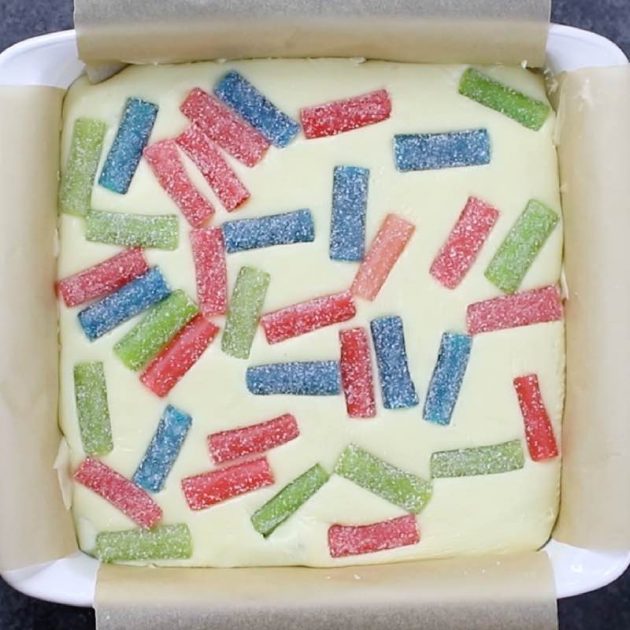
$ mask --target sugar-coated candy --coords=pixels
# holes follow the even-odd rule
[[[84,452],[89,455],[104,455],[110,452],[113,448],[106,379],[102,362],[77,363],[73,369],[76,408],[80,433]]]
[[[394,214],[388,214],[383,222],[355,276],[351,288],[352,294],[367,300],[374,300],[415,231],[415,225]]]
[[[340,331],[339,335],[341,348],[340,365],[341,381],[345,397],[348,415],[353,418],[370,418],[376,415],[375,398],[369,340],[367,330],[361,327],[357,327],[352,329]]]
[[[235,71],[230,71],[218,82],[214,89],[216,96],[234,110],[271,143],[277,147],[282,148],[288,145],[299,132],[299,125],[287,115],[281,111],[241,74]]]
[[[489,134],[485,128],[469,130],[438,133],[410,134],[402,134],[394,136],[394,149],[396,168],[403,172],[486,165],[490,163],[491,157],[491,147]]]
[[[490,232],[493,228],[499,216],[498,210],[476,197],[469,197],[467,202],[451,232],[433,262],[430,271],[431,275],[445,287],[451,289],[456,288],[467,273],[477,257]]]
[[[269,141],[258,131],[215,96],[207,93],[199,88],[194,88],[180,107],[181,111],[206,135],[223,149],[247,166],[252,167],[262,159],[270,145]]]
[[[100,120],[85,118],[79,118],[74,122],[69,155],[65,168],[62,173],[59,191],[59,209],[62,213],[79,216],[84,216],[90,208],[93,185],[101,154],[104,137],[107,129],[106,123]]]
[[[78,320],[86,335],[90,340],[94,340],[147,309],[152,305],[162,300],[170,294],[170,290],[158,267],[152,267],[147,272],[124,285],[113,293],[90,305],[78,314]]]
[[[260,321],[269,344],[274,344],[315,330],[351,319],[356,315],[356,309],[350,291],[320,297],[280,309],[264,315]]]
[[[431,474],[433,478],[457,477],[504,473],[520,469],[524,467],[525,460],[521,440],[517,439],[506,442],[485,446],[450,450],[446,451],[434,452],[431,456]]]
[[[99,460],[88,457],[80,465],[74,475],[74,479],[106,500],[132,520],[142,527],[152,528],[162,519],[162,511],[149,494]]]
[[[397,409],[413,407],[419,404],[418,396],[409,372],[402,319],[398,316],[390,316],[372,320],[370,324],[372,337],[374,345],[384,408],[389,409]]]
[[[143,155],[161,186],[178,207],[184,216],[193,227],[200,227],[212,216],[215,210],[211,203],[202,195],[192,182],[186,172],[175,141],[170,138],[150,145],[144,149]]]
[[[176,524],[174,525],[161,525],[150,530],[142,529],[135,529],[119,531],[104,531],[97,534],[95,554],[100,561],[106,563],[112,563],[134,561],[145,561],[187,559],[192,557],[193,551],[192,537],[187,524]]]
[[[315,494],[329,479],[329,474],[321,465],[317,464],[292,481],[254,513],[251,519],[254,529],[265,537],[270,535],[277,527],[285,521]]]
[[[150,102],[137,98],[130,98],[126,101],[120,124],[115,137],[106,159],[99,178],[99,184],[105,188],[117,193],[123,194],[127,193],[145,147],[148,142],[158,111],[158,106]]]
[[[181,483],[186,500],[191,510],[198,511],[229,499],[273,484],[274,478],[266,458],[259,458],[183,479]]]
[[[146,367],[140,378],[141,382],[158,396],[165,397],[199,359],[218,333],[219,328],[199,313],[175,335],[175,336]]]
[[[192,419],[190,415],[171,405],[168,405],[161,416],[157,429],[132,479],[135,484],[149,492],[157,493],[161,491],[180,451],[192,423]]]
[[[541,461],[558,457],[558,448],[550,418],[544,403],[541,392],[537,374],[529,374],[514,378],[513,383],[525,425],[525,435],[529,453],[532,461]]]
[[[380,122],[390,117],[392,106],[389,94],[386,89],[382,89],[368,93],[315,106],[303,108],[300,112],[300,118],[305,137],[311,139],[335,135]]]
[[[246,373],[246,382],[248,390],[254,395],[273,395],[278,394],[315,396],[326,395],[338,395],[341,390],[339,363],[335,361],[302,361],[300,362],[274,363],[249,367]]]
[[[101,298],[115,291],[135,278],[140,276],[148,271],[148,266],[141,249],[130,249],[121,252],[89,268],[63,279],[57,283],[57,289],[67,307],[74,307],[89,301]]]
[[[332,209],[329,254],[331,260],[358,262],[362,261],[365,253],[365,227],[368,195],[369,177],[369,169],[353,166],[338,166],[334,168],[333,179]]]
[[[197,307],[181,289],[171,293],[168,297],[151,307],[141,321],[135,326],[120,340],[114,345],[114,352],[126,366],[133,370],[139,370],[158,354],[168,343],[198,312]]]
[[[168,250],[177,249],[179,232],[177,215],[145,215],[117,212],[98,211],[92,210],[87,213],[85,220],[85,236],[88,241],[117,245],[125,247],[154,248]]]
[[[208,447],[213,460],[218,464],[250,455],[263,453],[271,449],[282,445],[297,438],[300,434],[297,422],[293,415],[288,413],[267,421],[244,427],[214,433],[208,436]]]
[[[328,531],[328,546],[331,557],[336,558],[364,554],[416,544],[420,541],[420,536],[415,515],[406,515],[384,521],[363,525],[349,525],[333,524]]]
[[[473,68],[468,68],[463,74],[459,84],[459,93],[472,99],[485,106],[504,114],[528,128],[539,131],[550,113],[550,108],[546,103],[528,96],[484,74]]]
[[[194,230],[190,232],[191,246],[195,269],[197,296],[200,310],[207,317],[226,314],[227,308],[227,269],[223,231],[217,227]]]
[[[563,316],[563,308],[560,290],[555,286],[545,287],[511,295],[502,296],[471,304],[467,307],[467,325],[468,333],[472,335],[499,330],[561,320]]]
[[[242,267],[239,271],[230,301],[221,346],[223,352],[236,358],[247,359],[250,353],[270,280],[270,276],[265,272],[252,267]]]
[[[532,199],[528,203],[526,207],[503,241],[487,268],[485,274],[486,278],[506,293],[514,293],[519,287],[525,275],[549,236],[559,221],[559,217],[557,213],[540,202]]]
[[[442,425],[450,424],[451,419],[459,394],[468,363],[472,345],[472,337],[464,334],[445,332],[442,336],[436,364],[430,382],[424,407],[423,416],[425,420]]]
[[[197,126],[193,125],[177,137],[176,142],[182,148],[195,164],[226,210],[231,211],[235,210],[249,199],[250,193],[246,188],[214,142],[207,137]]]
[[[226,252],[232,253],[279,245],[312,242],[315,237],[315,229],[312,215],[310,209],[301,209],[295,211],[259,217],[224,222],[222,226],[225,242]]]
[[[350,444],[342,453],[335,466],[334,473],[349,480],[367,490],[413,514],[419,513],[425,506],[431,497],[432,491],[432,484],[420,477],[402,470],[384,461],[356,445]]]

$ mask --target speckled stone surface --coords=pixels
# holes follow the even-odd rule
[[[587,595],[561,600],[559,604],[560,630],[597,630],[601,628],[616,630],[630,628],[630,571],[609,587]],[[87,609],[77,609],[38,601],[21,595],[0,580],[0,630],[86,630],[94,628],[94,616],[92,611]],[[0,0],[0,50],[28,37],[72,27],[72,0]],[[630,0],[554,0],[553,20],[594,31],[612,39],[630,56]]]

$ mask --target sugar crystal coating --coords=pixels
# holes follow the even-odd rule
[[[246,384],[248,389],[252,394],[261,395],[275,395],[279,394],[312,396],[331,395],[338,395],[341,391],[339,363],[335,361],[303,361],[260,365],[248,368],[246,374]]]
[[[368,333],[364,328],[359,327],[340,331],[339,335],[341,348],[340,369],[342,383],[348,415],[353,418],[370,418],[376,416],[376,408],[371,358]]]
[[[225,314],[227,310],[227,267],[225,253],[225,246],[222,228],[215,227],[195,230],[190,231],[190,238],[195,270],[197,297],[201,312],[207,317]]]

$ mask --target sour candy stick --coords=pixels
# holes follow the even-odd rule
[[[66,165],[62,172],[59,193],[59,209],[62,213],[79,216],[84,216],[90,208],[93,185],[101,154],[104,137],[107,129],[106,123],[100,120],[85,118],[79,118],[74,122],[69,155]]]
[[[372,368],[368,333],[364,328],[358,327],[352,329],[340,331],[339,335],[341,347],[340,369],[342,385],[345,397],[348,415],[353,418],[370,418],[376,416],[376,410]]]
[[[246,374],[246,382],[248,390],[254,395],[276,395],[280,394],[310,396],[337,395],[341,392],[339,363],[335,361],[303,361],[260,365],[248,368]]]
[[[207,317],[226,314],[227,308],[227,270],[223,232],[219,227],[194,230],[190,232],[191,246],[195,269],[197,296],[200,310]]]
[[[81,464],[74,475],[74,479],[106,500],[136,523],[142,527],[149,528],[155,527],[162,517],[162,510],[145,491],[100,461],[88,457]]]

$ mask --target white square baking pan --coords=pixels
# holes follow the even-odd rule
[[[77,56],[75,31],[66,31],[29,39],[17,44],[0,54],[0,85],[41,85],[67,88],[84,70]],[[3,573],[2,577],[16,589],[36,598],[76,606],[93,606],[99,561],[79,552],[58,561]],[[558,599],[596,590],[616,579],[630,566],[630,550],[606,552],[579,548],[556,542],[553,538],[544,548],[552,562]],[[601,36],[567,26],[551,25],[547,48],[547,65],[555,73],[589,67],[621,65],[629,62],[626,56],[615,44]]]

